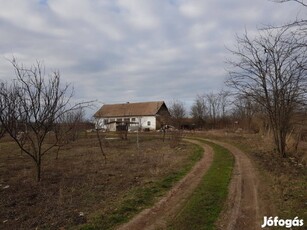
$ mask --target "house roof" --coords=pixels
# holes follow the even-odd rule
[[[135,103],[113,104],[106,104],[101,107],[94,115],[94,117],[116,117],[147,116],[156,115],[162,106],[165,105],[164,101],[157,101],[153,102],[145,102]]]

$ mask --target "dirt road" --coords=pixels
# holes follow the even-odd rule
[[[212,140],[207,140],[227,148],[235,157],[235,166],[229,188],[229,193],[225,207],[219,218],[217,225],[218,229],[237,230],[250,230],[261,229],[261,220],[263,217],[260,213],[258,197],[258,181],[255,169],[247,155],[232,145]],[[193,141],[193,142],[201,145],[205,150],[204,156],[193,168],[190,173],[183,178],[174,188],[169,191],[167,195],[163,198],[151,208],[144,210],[129,222],[117,228],[123,230],[129,229],[133,230],[144,229],[166,229],[167,220],[170,220],[180,209],[199,183],[211,164],[213,159],[213,152],[212,148],[199,142]]]
[[[165,197],[155,204],[152,208],[146,209],[133,218],[131,221],[119,227],[118,229],[123,230],[134,230],[165,229],[167,221],[178,212],[186,200],[196,188],[200,182],[203,176],[211,165],[213,158],[213,151],[211,147],[207,146],[195,141],[190,142],[196,143],[203,146],[205,152],[203,158],[198,162],[196,164],[188,174],[181,180],[167,193]]]
[[[255,168],[246,154],[237,148],[229,144],[217,141],[211,140],[207,140],[222,146],[230,151],[234,155],[235,159],[235,166],[233,171],[233,175],[231,180],[229,188],[229,192],[227,200],[226,207],[222,213],[217,224],[219,229],[236,230],[243,230],[248,229],[250,230],[261,229],[261,219],[264,216],[260,214],[259,202],[258,197],[258,181]]]

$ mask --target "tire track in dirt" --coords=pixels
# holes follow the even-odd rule
[[[144,210],[127,223],[119,226],[118,230],[140,230],[147,229],[145,230],[156,229],[165,229],[168,220],[172,218],[177,213],[199,184],[202,178],[209,168],[213,160],[213,149],[209,146],[204,144],[197,141],[193,141],[189,140],[189,142],[197,144],[203,147],[205,152],[201,160],[197,162],[190,172],[181,180],[159,201],[152,207]]]
[[[206,140],[214,143],[219,145],[227,149],[232,153],[235,158],[235,164],[231,181],[229,187],[229,191],[228,196],[225,207],[226,207],[221,214],[217,223],[217,227],[220,229],[235,230],[243,230],[248,229],[250,230],[261,229],[261,222],[259,210],[258,191],[258,181],[255,168],[246,154],[237,148],[229,144],[218,141],[212,140]]]

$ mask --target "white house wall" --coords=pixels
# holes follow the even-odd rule
[[[138,126],[142,129],[156,130],[156,117],[154,116],[147,116],[141,117],[133,116],[135,117],[130,117],[130,121],[133,122],[137,122],[140,124],[131,124],[131,126]],[[107,129],[111,131],[115,131],[116,127],[113,123],[113,125],[108,124],[104,124],[104,120],[107,119],[110,121],[111,118],[100,118],[96,119],[96,128],[98,128]],[[118,118],[119,119],[125,120],[123,119],[128,117],[120,117],[111,119],[115,119],[116,122]],[[135,121],[132,121],[132,118],[136,118]]]
[[[154,116],[146,116],[144,117],[139,117],[138,120],[140,124],[139,126],[143,129],[147,129],[147,128],[151,130],[155,130],[156,128],[156,117]],[[150,122],[150,125],[148,125],[148,122]]]

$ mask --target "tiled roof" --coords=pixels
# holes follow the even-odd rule
[[[163,101],[157,101],[155,102],[146,102],[134,103],[114,104],[106,104],[101,107],[94,115],[94,117],[119,117],[140,116],[145,116],[156,115],[159,110],[164,103]]]

